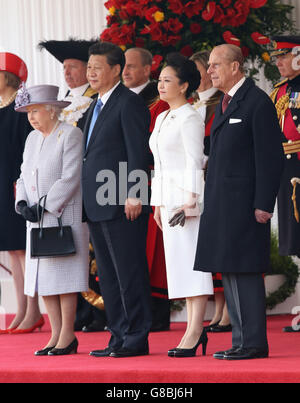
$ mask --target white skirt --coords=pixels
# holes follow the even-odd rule
[[[187,218],[184,227],[178,225],[174,227],[170,227],[168,223],[170,217],[166,208],[161,207],[161,218],[163,229],[163,236],[167,274],[168,290],[169,298],[174,299],[205,295],[213,295],[213,285],[212,274],[193,270],[195,258],[197,243],[200,220],[200,216]]]

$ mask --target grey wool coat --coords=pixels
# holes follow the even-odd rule
[[[72,229],[76,250],[76,255],[66,257],[39,259],[31,259],[30,252],[30,232],[32,228],[38,228],[38,223],[27,222],[26,262],[25,269],[25,295],[34,296],[36,292],[42,296],[56,295],[88,291],[88,251],[89,235],[87,225],[82,222],[82,198],[80,181],[82,164],[82,133],[80,129],[61,122],[58,127],[46,139],[40,131],[35,130],[30,133],[26,141],[21,169],[21,175],[17,182],[16,193],[16,211],[18,212],[17,202],[24,200],[30,207],[38,202],[42,196],[47,195],[46,208],[44,219],[44,227],[58,226],[57,218],[61,216],[63,225],[70,225]]]

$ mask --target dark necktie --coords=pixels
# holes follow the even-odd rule
[[[222,110],[223,114],[224,114],[227,108],[232,97],[230,95],[226,94],[225,94],[222,101]]]

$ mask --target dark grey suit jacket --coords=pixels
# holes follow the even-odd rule
[[[87,149],[86,144],[90,123],[97,99],[92,103],[89,112],[84,130],[84,149],[82,179],[84,209],[86,216],[90,221],[95,222],[110,220],[124,215],[124,192],[120,192],[120,185],[124,191],[127,186],[126,198],[130,189],[136,183],[128,181],[128,177],[123,178],[124,172],[120,173],[120,163],[127,164],[128,174],[136,170],[142,170],[148,173],[149,136],[150,114],[142,98],[128,89],[121,82],[111,95],[101,111],[95,124]],[[108,180],[104,174],[109,171],[115,176],[116,205],[99,205],[96,198],[97,192]],[[150,212],[150,206],[143,206],[143,213]]]

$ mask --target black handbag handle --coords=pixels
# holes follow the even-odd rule
[[[47,195],[40,197],[37,207],[37,214],[39,226],[39,238],[41,239],[43,235],[43,224],[45,209]],[[60,236],[63,237],[63,229],[61,217],[60,217],[56,219],[58,220],[58,225],[60,228]],[[41,219],[40,218],[40,205],[42,208]],[[43,205],[41,206],[41,202],[43,199]]]

